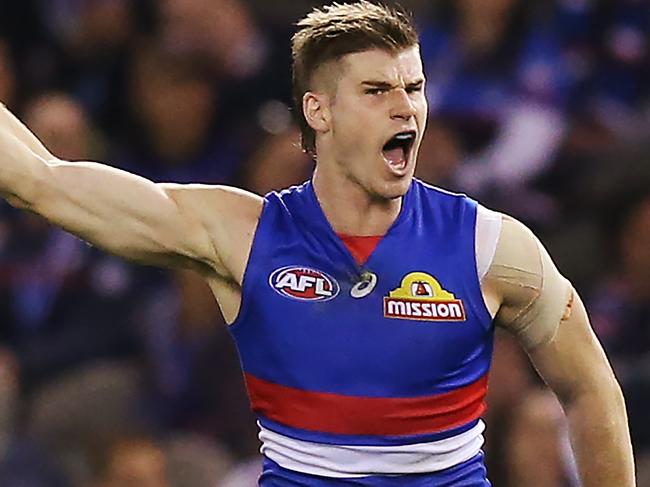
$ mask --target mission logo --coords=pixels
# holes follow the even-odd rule
[[[384,297],[384,317],[389,318],[394,318],[427,321],[466,321],[466,316],[463,303],[451,293],[443,289],[439,282],[431,275],[421,272],[414,272],[407,275],[402,279],[400,287],[390,292],[388,297]]]
[[[290,266],[277,269],[269,276],[269,284],[275,291],[284,296],[290,298],[305,301],[326,301],[334,298],[339,292],[339,286],[336,280],[322,271],[306,267],[298,266]]]

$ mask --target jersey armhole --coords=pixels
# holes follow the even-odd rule
[[[477,203],[476,223],[475,228],[475,253],[477,276],[481,296],[485,309],[493,321],[494,317],[485,299],[482,283],[492,265],[496,252],[502,229],[502,214],[488,209]]]
[[[248,310],[248,288],[252,285],[250,281],[254,278],[250,274],[254,272],[251,265],[259,252],[259,241],[263,232],[263,218],[269,207],[269,200],[266,196],[263,201],[263,205],[254,233],[248,257],[242,278],[241,291],[241,297],[239,309],[235,318],[227,327],[231,332],[238,328],[244,319]]]

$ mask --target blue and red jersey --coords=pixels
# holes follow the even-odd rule
[[[465,196],[448,193],[414,180],[404,199],[399,217],[361,265],[328,223],[310,183],[267,195],[244,277],[240,315],[230,328],[237,345],[253,411],[258,415],[264,454],[273,466],[316,478],[367,478],[378,475],[432,475],[479,457],[482,441],[484,401],[493,345],[493,321],[484,303],[476,270],[475,230],[477,203]]]

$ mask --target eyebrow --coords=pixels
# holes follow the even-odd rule
[[[362,85],[376,88],[387,89],[393,88],[395,85],[385,81],[371,80],[365,80],[367,81],[362,81]],[[418,86],[424,83],[424,78],[420,78],[412,82],[406,84],[406,87],[413,87]]]

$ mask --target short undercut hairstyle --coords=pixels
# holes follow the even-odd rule
[[[418,36],[411,16],[398,6],[394,8],[362,0],[354,3],[335,3],[315,9],[297,23],[298,29],[292,39],[293,77],[293,96],[301,132],[303,150],[315,157],[315,132],[308,124],[302,109],[302,101],[304,94],[312,89],[313,77],[317,70],[326,63],[338,60],[345,55],[378,48],[393,53],[418,45]]]

